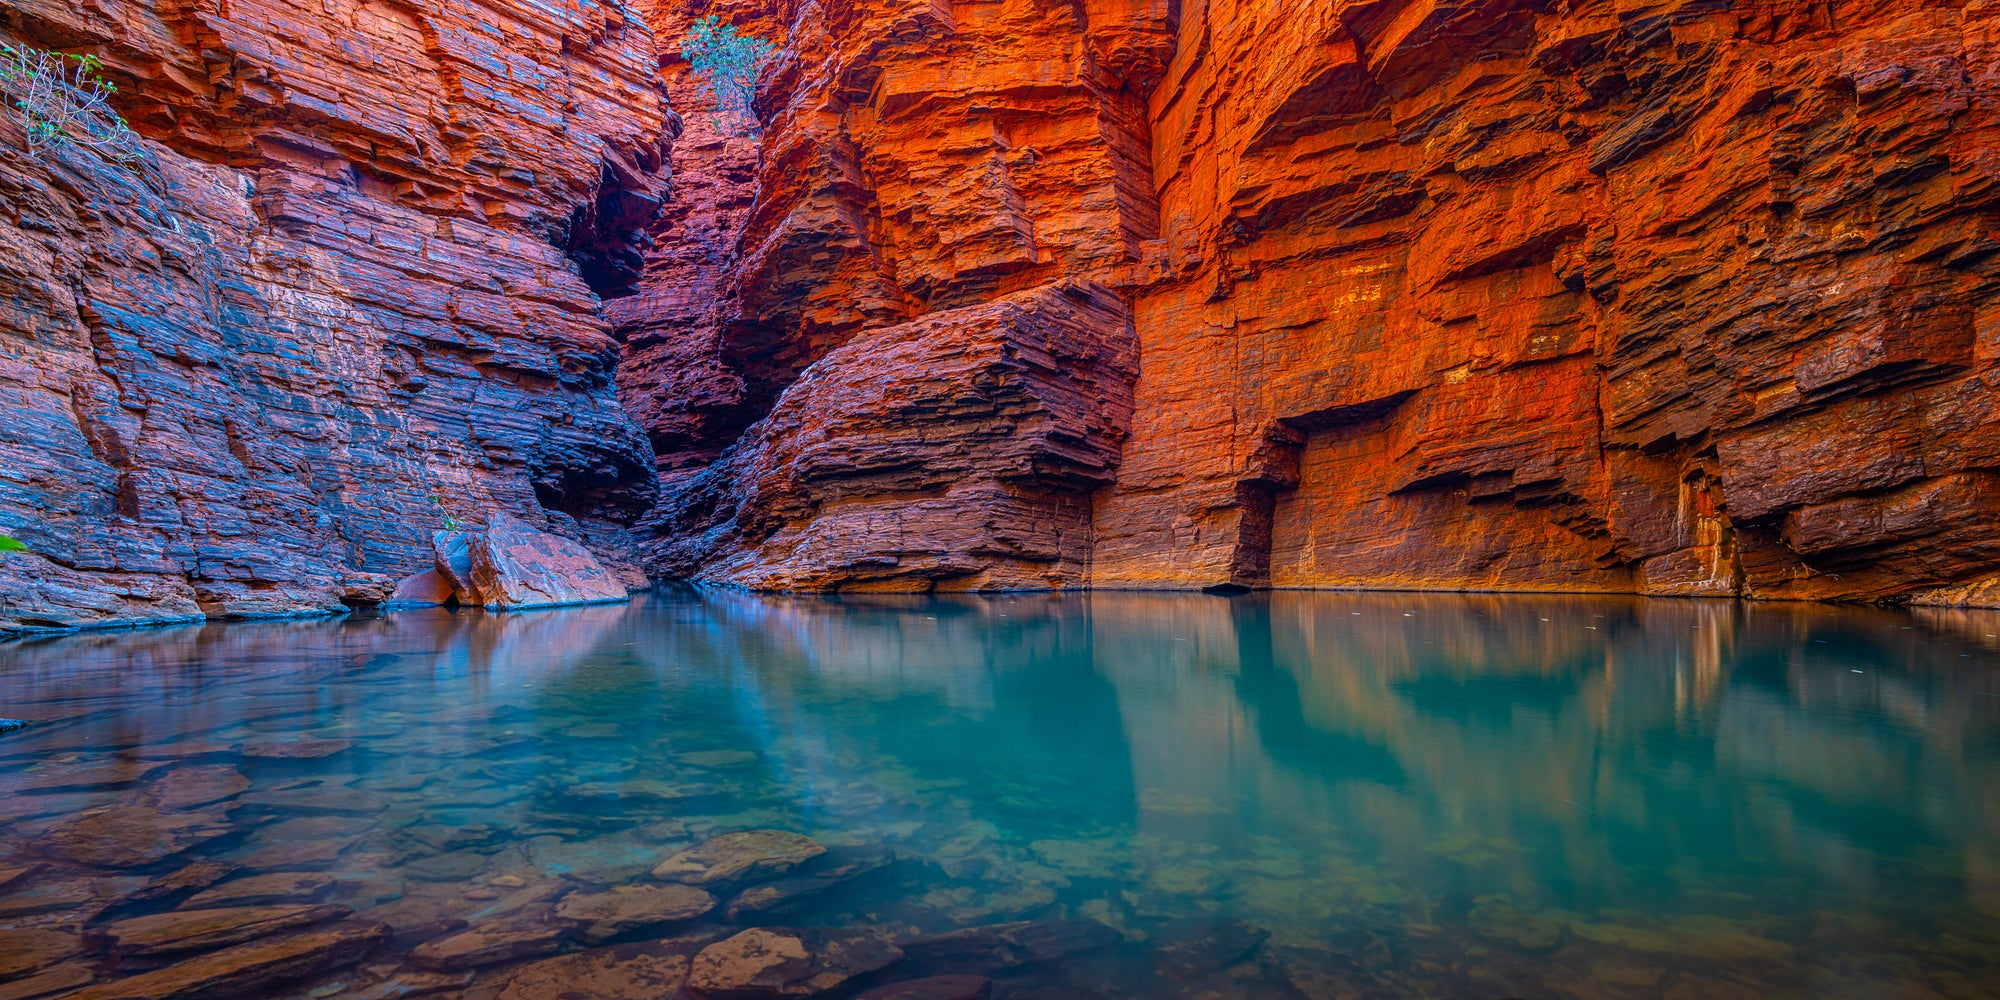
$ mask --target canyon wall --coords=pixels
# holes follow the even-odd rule
[[[0,560],[0,628],[328,611],[381,597],[392,578],[431,564],[429,534],[451,516],[473,523],[498,510],[592,543],[608,557],[630,550],[628,522],[653,502],[652,450],[615,398],[616,343],[600,313],[598,292],[619,293],[636,281],[647,225],[664,197],[673,117],[659,88],[650,26],[618,5],[586,0],[369,0],[40,4],[0,2],[0,32],[10,41],[102,56],[121,112],[148,141],[143,162],[111,163],[81,148],[30,159],[14,122],[0,124],[0,526],[34,550]]]
[[[0,37],[102,56],[148,157],[126,166],[76,150],[30,159],[10,123],[0,136],[0,528],[36,550],[0,561],[0,628],[336,610],[427,564],[431,529],[501,510],[589,544],[635,585],[647,574],[782,590],[1346,586],[2000,603],[2000,420],[1995,420],[1999,5],[1983,0],[734,0],[237,3],[116,0],[62,8],[0,0]],[[749,123],[711,113],[678,48],[692,21],[710,13],[780,44]]]
[[[1072,0],[785,0],[729,12],[786,44],[764,82],[762,164],[728,185],[742,212],[729,252],[710,258],[700,392],[663,392],[638,415],[682,457],[653,519],[655,572],[775,588],[1358,586],[1987,602],[2000,596],[2000,421],[1996,421],[1995,193],[2000,6],[1981,1],[1529,0]]]
[[[662,537],[649,564],[655,572],[774,589],[952,589],[1079,586],[1087,582],[1092,494],[1110,484],[1130,415],[1137,346],[1126,284],[1140,244],[1156,235],[1143,104],[1173,45],[1163,21],[1125,4],[898,2],[893,3],[665,4],[654,20],[668,43],[695,14],[716,10],[784,45],[761,90],[761,158],[681,164],[682,173],[716,177],[732,207],[726,225],[698,222],[699,232],[729,238],[727,254],[706,256],[700,281],[613,307],[635,366],[622,378],[661,455],[674,457],[651,525]]]

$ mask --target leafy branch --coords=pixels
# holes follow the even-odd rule
[[[65,146],[86,148],[112,160],[129,163],[143,158],[144,150],[139,138],[108,102],[117,86],[102,76],[103,64],[96,55],[74,55],[44,51],[30,47],[0,44],[0,93],[6,97],[5,115],[25,129],[29,154],[38,157]]]
[[[683,42],[682,51],[702,89],[714,99],[719,119],[732,119],[742,124],[745,135],[761,135],[761,125],[756,116],[753,104],[759,75],[776,51],[776,45],[721,22],[719,16],[711,15],[697,20]]]

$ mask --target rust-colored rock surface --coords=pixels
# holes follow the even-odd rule
[[[306,611],[439,593],[440,579],[392,588],[431,563],[431,530],[500,513],[590,546],[624,584],[650,573],[782,590],[1235,586],[1473,588],[2000,604],[2000,415],[1996,415],[2000,9],[1986,0],[1653,0],[1071,0],[660,0],[638,9],[592,3],[170,5],[134,0],[63,10],[6,0],[13,37],[103,55],[153,156],[133,171],[81,157],[0,159],[0,527],[37,550],[0,563],[0,628]],[[678,50],[689,24],[711,13],[781,45],[759,86],[760,133],[709,112]],[[669,142],[679,191],[662,209]]]
[[[764,136],[751,205],[703,319],[648,328],[705,360],[690,390],[659,379],[639,418],[689,462],[702,461],[737,424],[761,416],[708,471],[668,480],[655,571],[781,589],[1244,585],[1510,589],[1991,602],[2000,543],[1995,313],[2000,7],[1972,0],[1813,3],[1442,0],[987,2],[856,0],[736,12],[742,24],[782,25],[783,56],[763,79]],[[1060,336],[999,334],[993,311],[1081,289],[1090,303]],[[977,359],[1059,339],[1072,357],[1009,388]],[[1025,397],[1049,415],[1029,427],[1012,415]],[[716,182],[733,206],[746,185]]]
[[[1478,587],[1856,599],[1901,596],[1991,573],[2000,511],[1982,498],[2000,427],[1992,412],[1992,352],[1996,11],[1984,3],[1332,3],[1303,18],[1269,4],[1219,1],[1188,9],[1174,66],[1152,102],[1167,278],[1140,297],[1139,414],[1126,449],[1118,486],[1099,497],[1093,581],[1103,586],[1234,582],[1303,586]]]
[[[582,544],[538,530],[521,519],[497,512],[478,530],[441,530],[432,535],[433,567],[399,581],[392,592],[391,606],[437,606],[454,601],[463,606],[510,610],[626,601],[629,589]]]
[[[734,20],[785,44],[764,80],[765,127],[748,209],[702,232],[733,238],[726,255],[703,258],[704,312],[695,322],[645,294],[617,304],[629,356],[674,356],[680,384],[630,369],[621,376],[630,401],[640,381],[659,388],[636,409],[660,452],[698,461],[732,448],[707,470],[665,477],[652,571],[774,589],[951,589],[1080,586],[1088,580],[1091,494],[1109,484],[1129,418],[1135,349],[1129,296],[1117,287],[1155,229],[1143,124],[1145,96],[1172,43],[1164,31],[1111,36],[1081,5],[926,2],[745,7]],[[744,201],[743,168],[719,157],[711,161],[718,206]],[[705,6],[665,3],[662,37]]]
[[[616,349],[596,294],[630,284],[643,229],[665,192],[668,125],[647,24],[615,3],[494,0],[474,5],[341,0],[303,6],[287,2],[56,5],[6,1],[8,40],[103,55],[123,114],[150,140],[147,162],[129,169],[72,149],[44,162],[25,158],[16,126],[0,123],[0,529],[35,549],[0,562],[0,628],[326,611],[386,594],[387,582],[430,564],[429,534],[449,512],[467,520],[505,511],[615,554],[631,515],[650,505],[652,453],[614,396]]]

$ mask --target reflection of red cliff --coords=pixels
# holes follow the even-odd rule
[[[627,368],[624,390],[664,451],[700,466],[766,412],[724,461],[670,481],[656,569],[775,587],[1343,585],[1617,590],[1793,597],[1878,597],[1974,583],[2000,549],[2000,424],[1993,419],[1992,112],[1995,17],[1980,4],[1853,1],[1810,5],[1380,0],[1326,4],[847,0],[735,14],[786,43],[763,94],[770,128],[754,180],[722,154],[688,225],[735,242],[678,294],[718,310],[686,325],[685,347],[708,366]]]

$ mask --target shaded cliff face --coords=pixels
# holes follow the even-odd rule
[[[119,109],[153,142],[147,164],[128,170],[71,150],[45,163],[22,157],[11,125],[0,126],[0,439],[0,525],[39,552],[0,564],[0,627],[335,609],[431,562],[429,535],[447,513],[472,522],[505,510],[614,550],[629,514],[651,502],[651,449],[614,398],[616,350],[585,274],[607,290],[629,281],[635,243],[664,192],[667,124],[646,24],[612,4],[493,2],[441,5],[345,0],[329,4],[6,5],[0,25],[28,44],[100,52],[120,86]]]
[[[727,255],[707,258],[696,318],[668,295],[618,305],[629,360],[671,359],[648,373],[628,367],[626,385],[661,452],[714,464],[670,476],[656,522],[655,572],[780,589],[1070,587],[1087,581],[1091,494],[1109,483],[1129,418],[1135,348],[1126,273],[1156,229],[1148,178],[1143,101],[1172,44],[1157,20],[1148,32],[1100,30],[1129,12],[1095,21],[1083,7],[1025,2],[963,4],[927,2],[774,4],[723,11],[750,29],[786,43],[761,99],[767,126],[749,200],[742,175],[718,179],[745,211],[706,231],[732,238]],[[709,7],[683,4],[674,26]],[[734,152],[713,173],[740,171]]]
[[[747,221],[722,278],[710,349],[736,415],[771,413],[711,469],[675,483],[661,509],[658,570],[772,587],[936,587],[1013,585],[1478,587],[1774,597],[1989,600],[2000,533],[1994,404],[1994,113],[2000,14],[1987,4],[1367,0],[1299,5],[1250,0],[1071,3],[825,0],[758,11],[783,26],[786,54],[763,88],[769,131]],[[1086,319],[997,335],[989,310],[1063,294],[1087,299]],[[973,363],[982,342],[1009,359],[1059,341],[1088,360],[998,376]],[[1092,454],[1052,475],[1054,441]],[[924,321],[925,360],[899,349]]]

